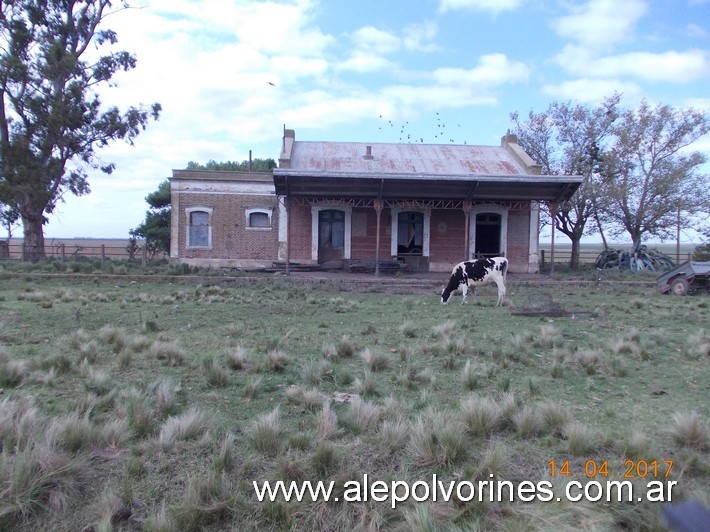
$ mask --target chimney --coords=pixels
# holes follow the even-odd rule
[[[372,151],[372,147],[371,145],[367,145],[366,148],[366,152],[364,156],[363,155],[363,159],[370,160],[374,159],[373,158]]]
[[[506,134],[501,139],[501,147],[505,147],[509,144],[517,144],[518,140],[516,135],[511,133],[509,128]]]

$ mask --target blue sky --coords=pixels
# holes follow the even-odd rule
[[[622,93],[624,106],[634,107],[643,97],[651,102],[710,110],[710,0],[347,0],[141,0],[140,8],[112,14],[105,24],[119,34],[119,47],[137,55],[138,68],[116,77],[117,86],[100,91],[105,104],[125,106],[158,101],[163,105],[163,116],[138,137],[134,147],[118,142],[100,153],[103,162],[113,161],[118,166],[111,176],[90,172],[91,195],[65,198],[45,228],[46,237],[123,237],[143,220],[147,206],[143,199],[177,168],[184,168],[188,162],[246,160],[251,149],[255,158],[278,158],[283,126],[296,130],[296,140],[455,143],[497,145],[510,124],[510,112],[542,111],[553,101],[575,100],[593,105],[615,91]],[[693,146],[710,157],[710,139],[707,135]]]

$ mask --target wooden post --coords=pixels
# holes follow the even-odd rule
[[[63,262],[67,261],[66,260],[65,249],[65,245],[66,244],[62,243],[60,245],[60,250],[62,261]]]
[[[550,277],[554,277],[555,259],[555,228],[556,222],[557,204],[555,203],[550,204],[551,210],[551,236],[550,259]]]
[[[374,202],[374,206],[376,213],[376,240],[375,263],[375,276],[378,277],[380,276],[380,244],[381,222],[381,214],[383,207],[383,201],[380,199],[376,199]]]
[[[142,269],[145,270],[147,262],[147,248],[145,240],[142,247],[142,258],[141,262],[142,266]]]
[[[102,264],[104,262],[106,257],[105,256],[105,244],[101,244],[101,260]]]
[[[676,264],[680,264],[680,209],[678,209],[678,217],[676,218],[675,233],[675,258]]]
[[[465,240],[464,245],[464,260],[471,260],[470,251],[470,224],[472,205],[472,201],[464,201],[463,207],[465,218],[464,236]]]
[[[286,257],[285,274],[290,277],[290,252],[291,230],[291,222],[290,224],[291,213],[290,196],[287,195],[284,200],[285,209],[286,213]]]

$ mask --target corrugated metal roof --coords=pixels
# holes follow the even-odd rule
[[[355,142],[324,142],[298,141],[294,143],[290,161],[290,170],[304,170],[315,173],[330,174],[374,174],[384,177],[389,175],[420,174],[431,176],[518,176],[527,175],[526,171],[506,148],[491,146],[416,144],[383,144]]]

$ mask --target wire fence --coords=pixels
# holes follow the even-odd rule
[[[145,260],[152,257],[147,257],[147,250],[143,241],[136,241],[133,245],[127,240],[99,240],[86,239],[78,240],[67,239],[63,240],[49,239],[45,241],[45,257],[49,259],[56,259],[64,261],[70,261],[79,258],[89,258],[105,260]],[[0,260],[23,260],[23,244],[21,239],[12,239],[8,240],[0,240]]]

